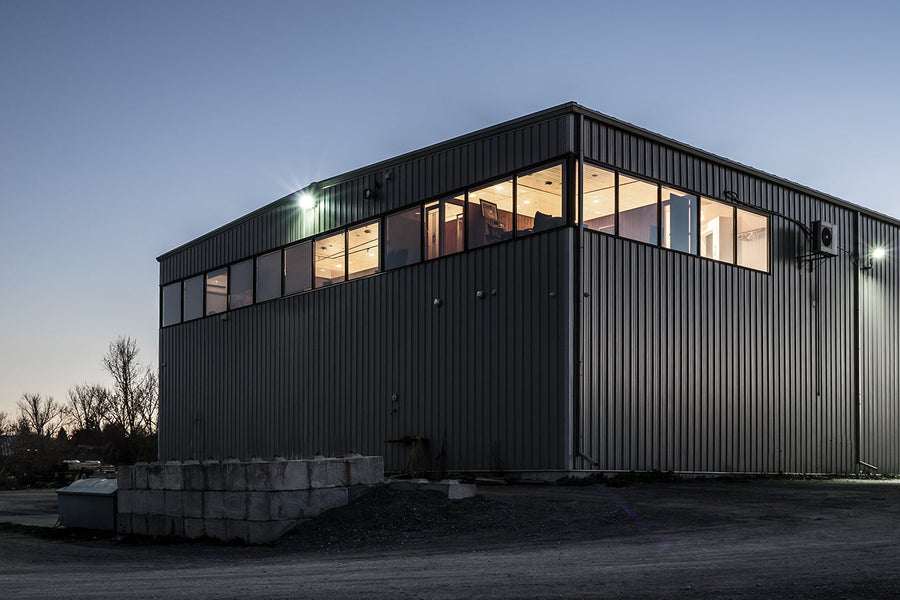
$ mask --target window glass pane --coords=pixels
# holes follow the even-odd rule
[[[512,180],[506,180],[472,190],[468,193],[468,210],[469,248],[475,248],[507,239],[512,236],[513,222],[512,216],[513,196]]]
[[[615,235],[615,172],[585,163],[583,176],[585,189],[583,198],[584,214],[584,226],[589,229]]]
[[[563,196],[563,164],[558,164],[538,171],[517,176],[516,181],[516,209],[517,213],[516,224],[517,231],[525,233],[545,230],[565,224]]]
[[[734,263],[734,207],[705,198],[702,198],[700,216],[700,256],[730,263]]]
[[[320,287],[343,281],[345,280],[345,240],[344,233],[342,232],[331,236],[315,239],[315,287]]]
[[[253,260],[248,260],[231,266],[229,282],[230,290],[230,308],[237,308],[253,304]]]
[[[662,243],[664,247],[697,254],[696,218],[697,196],[684,192],[662,186],[661,195],[662,225]]]
[[[425,238],[426,258],[430,259],[463,251],[465,242],[464,217],[465,195],[460,195],[453,198],[449,198],[425,204]]]
[[[347,252],[347,260],[348,280],[380,272],[379,251],[380,240],[379,235],[380,223],[375,221],[349,230],[347,240],[348,247]]]
[[[167,285],[162,288],[162,326],[166,326],[179,323],[181,320],[181,282]]]
[[[422,230],[422,207],[418,206],[411,209],[388,216],[385,221],[386,230],[385,269],[391,269],[419,262],[421,258],[421,241],[420,234]]]
[[[282,262],[282,253],[280,250],[263,255],[257,258],[256,287],[256,301],[260,302],[279,297],[281,296]]]
[[[737,214],[737,264],[762,271],[768,271],[768,220],[766,216],[738,209]]]
[[[228,268],[223,268],[206,274],[206,314],[209,315],[226,311],[228,304]]]
[[[308,241],[285,248],[284,283],[284,295],[292,294],[312,289],[312,242]]]
[[[203,316],[204,302],[204,276],[200,275],[184,281],[183,292],[183,300],[184,320],[186,321],[198,318]]]
[[[658,244],[658,214],[657,209],[658,187],[659,186],[619,174],[619,233],[622,237],[654,244]]]

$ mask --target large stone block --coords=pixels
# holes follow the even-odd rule
[[[204,518],[217,519],[223,519],[225,515],[224,510],[224,496],[225,492],[217,491],[202,491],[203,501],[203,514]]]
[[[169,461],[165,463],[165,489],[170,490],[183,490],[182,463],[178,461]]]
[[[132,533],[132,528],[131,521],[132,515],[128,513],[119,512],[116,517],[116,530],[118,534],[123,535],[127,535]]]
[[[156,515],[152,514],[147,516],[147,535],[155,537],[168,536],[167,527],[170,523],[166,519],[165,515]]]
[[[184,518],[184,536],[189,539],[196,539],[205,536],[204,520],[195,518]]]
[[[147,514],[149,510],[149,496],[151,492],[145,489],[139,490],[132,490],[131,497],[131,512],[135,514]]]
[[[340,487],[348,485],[348,465],[345,459],[329,458],[327,459],[312,460],[307,463],[310,471],[309,477],[311,488],[321,488]]]
[[[203,492],[199,491],[181,491],[182,499],[182,513],[184,517],[199,519],[203,517],[203,509],[204,505],[203,498]]]
[[[305,517],[305,509],[308,504],[308,490],[296,490],[292,491],[281,491],[273,492],[269,498],[270,506],[269,510],[272,520],[293,520]]]
[[[131,514],[131,533],[135,535],[148,535],[148,530],[147,521],[148,515],[144,514]]]
[[[246,471],[247,485],[247,490],[256,491],[266,491],[272,489],[272,468],[275,463],[256,461],[248,463],[244,463]]]
[[[384,479],[384,459],[380,456],[365,456],[346,458],[349,471],[349,485],[353,486],[358,485],[370,485],[383,483]]]
[[[238,519],[242,520],[247,518],[247,492],[226,492],[223,493],[223,514],[226,519]]]
[[[239,520],[225,519],[225,540],[228,541],[238,540],[243,542],[247,542],[249,537],[249,525],[247,520]]]
[[[256,492],[247,492],[247,519],[253,521],[266,521],[271,519],[270,512],[270,492],[254,491]]]
[[[223,489],[230,491],[247,491],[247,465],[236,460],[229,460],[222,463],[223,471]]]
[[[117,490],[129,490],[133,488],[132,472],[132,468],[126,465],[117,467],[116,471],[117,475]]]
[[[455,480],[443,480],[439,482],[421,484],[420,489],[434,491],[438,491],[447,495],[448,499],[460,499],[472,497],[477,494],[477,489],[475,484],[462,484]]]
[[[118,489],[116,493],[117,505],[117,511],[121,513],[132,513],[132,503],[133,491],[129,489]]]
[[[182,464],[181,473],[183,490],[200,491],[207,489],[206,484],[205,470],[199,462],[195,461],[186,461]]]
[[[275,490],[304,490],[309,488],[309,461],[297,460],[284,462],[284,467],[283,476],[280,481],[280,485],[276,485]]]
[[[247,541],[252,544],[265,544],[273,542],[296,527],[296,521],[292,520],[285,520],[283,521],[252,521],[248,523],[248,537]]]
[[[148,464],[145,462],[136,462],[131,468],[132,489],[141,490],[148,489]]]
[[[147,470],[148,488],[152,490],[165,490],[165,464],[161,462],[154,462],[149,464]]]
[[[225,489],[224,484],[223,464],[218,461],[213,460],[203,461],[202,466],[205,482],[204,490],[208,490],[217,491]]]
[[[165,515],[165,490],[149,490],[147,498],[148,498],[148,506],[147,513],[153,515]]]
[[[204,535],[210,538],[221,540],[227,540],[226,533],[226,521],[223,519],[212,519],[204,518]]]
[[[147,525],[148,535],[156,537],[184,537],[184,531],[183,518],[163,515],[149,515],[147,518]]]
[[[165,502],[165,515],[172,517],[183,517],[183,492],[179,491],[168,490],[164,492]]]
[[[184,537],[184,517],[170,517],[166,516],[165,519],[167,520],[166,527],[167,535],[181,538]]]

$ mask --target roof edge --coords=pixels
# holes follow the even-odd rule
[[[702,149],[583,106],[572,100],[558,105],[477,130],[340,174],[320,182],[313,182],[280,198],[158,256],[156,260],[160,262],[191,247],[290,201],[298,194],[311,189],[326,189],[363,175],[385,169],[390,166],[430,154],[474,140],[528,124],[571,113],[583,115],[606,124],[728,167],[751,174],[761,179],[806,194],[892,225],[900,227],[900,219],[873,210],[810,187]]]
[[[900,227],[900,219],[885,214],[863,206],[855,204],[841,198],[782,177],[713,153],[616,118],[580,105],[574,102],[573,110],[577,113],[656,141],[717,163],[723,164],[732,168],[749,173],[759,178],[781,186],[791,188],[799,192],[807,194],[849,210],[855,211],[875,219]]]
[[[532,123],[575,112],[578,105],[574,100],[565,103],[512,119],[399,155],[334,176],[320,182],[313,182],[280,198],[158,256],[156,260],[160,262],[201,242],[290,201],[298,194],[311,189],[326,189],[340,184],[348,180],[426,155],[476,139]]]

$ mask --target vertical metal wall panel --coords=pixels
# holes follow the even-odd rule
[[[753,208],[782,213],[771,215],[771,274],[763,273],[588,231],[581,264],[589,296],[583,310],[585,372],[581,415],[583,452],[608,470],[661,470],[724,472],[846,472],[854,470],[852,381],[847,362],[853,348],[851,283],[855,264],[845,255],[815,263],[798,262],[797,256],[810,252],[809,241],[792,219],[806,224],[822,218],[838,225],[840,247],[849,248],[853,240],[851,211],[738,170],[603,123],[585,119],[585,157],[721,200],[728,189]],[[581,460],[577,467],[590,468],[590,463]]]
[[[719,200],[734,191],[745,205],[770,213],[770,273],[763,273],[594,232],[586,232],[580,267],[587,297],[573,298],[567,274],[573,260],[574,228],[548,232],[229,312],[226,321],[215,315],[160,331],[160,449],[162,458],[331,454],[352,450],[384,454],[390,469],[406,468],[409,448],[384,441],[415,435],[429,438],[432,468],[485,470],[564,469],[579,451],[598,463],[576,458],[575,468],[720,472],[851,472],[861,459],[885,472],[900,472],[900,261],[893,259],[861,272],[852,257],[856,241],[865,252],[874,243],[900,249],[900,228],[888,219],[860,215],[854,206],[587,111],[583,136],[585,158]],[[160,258],[161,286],[338,227],[459,190],[575,151],[575,112],[557,112],[463,138],[323,182],[316,210],[304,212],[282,200]],[[812,250],[798,223],[809,225],[818,218],[836,224],[841,256],[813,262],[797,260]],[[568,361],[570,308],[582,302],[582,397],[573,416],[565,393],[578,373]],[[361,193],[377,181],[383,187],[378,201],[364,201]],[[565,427],[572,417],[578,428],[570,433]]]
[[[563,352],[568,301],[565,278],[570,236],[566,230],[558,230],[232,311],[226,320],[213,316],[160,330],[160,348],[166,362],[161,375],[160,458],[301,456],[355,451],[385,455],[389,469],[404,470],[409,448],[384,441],[418,435],[429,439],[432,467],[483,470],[564,468],[562,443],[565,403],[558,393],[567,375]]]
[[[897,227],[863,216],[860,220],[860,250],[863,255],[862,262],[866,263],[873,248],[882,246],[887,252],[885,260],[874,262],[871,269],[861,272],[859,281],[860,303],[860,399],[860,460],[878,468],[880,473],[900,474],[900,291],[900,232]]]

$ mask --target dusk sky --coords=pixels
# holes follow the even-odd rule
[[[145,362],[157,365],[158,269],[157,256],[310,183],[569,100],[664,135],[899,218],[900,198],[895,180],[900,168],[900,2],[480,2],[92,1],[0,0],[0,290],[0,410],[13,414],[23,392],[42,393],[64,402],[67,390],[78,383],[109,382],[99,364],[109,342],[120,334],[137,339]]]

